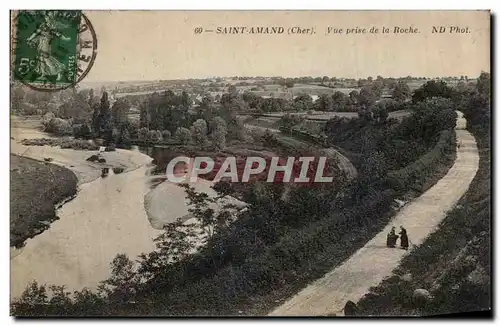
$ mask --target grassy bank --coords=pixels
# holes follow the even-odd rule
[[[478,144],[480,158],[479,169],[465,196],[460,200],[455,209],[449,212],[437,231],[402,261],[401,266],[394,272],[394,276],[384,281],[378,286],[372,289],[358,304],[361,315],[430,315],[487,310],[491,308],[490,277],[491,273],[490,250],[490,225],[491,221],[490,202],[490,146],[488,136],[475,134]],[[419,302],[412,298],[413,291],[419,288],[429,290],[434,299],[428,302]]]
[[[11,154],[10,159],[10,246],[21,247],[27,239],[32,237],[42,232],[49,227],[48,225],[57,218],[55,214],[55,205],[76,194],[77,179],[74,173],[63,167]]]

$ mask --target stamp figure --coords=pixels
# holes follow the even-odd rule
[[[52,83],[56,85],[70,85],[76,82],[78,32],[81,16],[81,11],[21,11],[17,18],[17,29],[15,71],[16,79],[26,83],[39,84]]]
[[[15,57],[13,71],[13,78],[37,90],[58,90],[73,86],[83,78],[91,67],[95,58],[97,44],[94,31],[88,19],[78,10],[20,10],[17,15],[15,23],[16,34],[15,45]]]

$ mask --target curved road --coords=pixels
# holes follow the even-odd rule
[[[448,212],[466,192],[478,169],[479,157],[475,139],[466,129],[466,122],[461,112],[457,112],[458,116],[456,127],[457,144],[461,144],[457,151],[456,160],[445,176],[426,192],[405,206],[385,228],[342,264],[328,273],[322,278],[314,282],[269,314],[273,316],[325,316],[331,314],[341,315],[345,304],[349,300],[356,302],[369,292],[370,287],[378,285],[383,279],[392,275],[392,271],[396,268],[407,251],[399,249],[390,249],[385,246],[386,236],[392,226],[405,225],[412,245],[421,245],[429,235],[435,231]]]
[[[321,150],[323,151],[329,156],[337,158],[339,168],[346,173],[347,178],[352,179],[357,176],[357,171],[353,164],[349,161],[350,160],[334,148],[325,148]],[[280,130],[271,128],[253,125],[245,124],[245,127],[249,129],[256,129],[264,131],[267,130],[274,133],[279,135],[282,139],[289,140],[295,142],[299,142],[304,144],[305,142],[289,137],[282,135]]]

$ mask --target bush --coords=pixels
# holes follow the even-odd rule
[[[176,131],[175,134],[175,138],[181,142],[183,144],[188,144],[191,140],[192,136],[191,135],[191,131],[188,129],[183,127],[179,127]]]
[[[145,127],[141,127],[143,128],[138,129],[137,136],[139,141],[147,141],[147,137],[148,135],[149,129]]]
[[[65,148],[69,148],[79,150],[98,150],[99,148],[98,146],[86,140],[65,138],[59,139],[55,139],[41,138],[39,139],[26,139],[22,141],[22,144],[26,146],[59,146],[64,149]]]
[[[162,132],[158,130],[149,130],[146,137],[147,141],[154,143],[157,143],[161,141],[162,139]]]
[[[420,184],[426,178],[434,173],[435,167],[441,162],[447,158],[446,154],[452,152],[455,146],[455,132],[448,130],[446,130],[441,132],[438,142],[433,149],[411,164],[403,168],[396,171],[392,171],[388,172],[387,177],[388,184],[394,189],[399,190],[407,190],[416,184]]]
[[[163,130],[162,133],[163,140],[166,140],[171,138],[171,132],[168,130]]]
[[[72,135],[73,131],[71,126],[69,122],[66,120],[59,118],[52,118],[46,125],[45,127],[45,131],[59,136]]]
[[[72,126],[74,127],[72,128],[73,132],[73,136],[76,138],[91,139],[92,137],[92,133],[89,125],[85,124],[77,124]]]

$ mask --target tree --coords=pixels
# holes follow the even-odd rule
[[[60,286],[52,285],[48,288],[52,291],[52,295],[49,301],[50,305],[62,306],[62,307],[70,305],[72,302],[70,297],[71,293],[72,292],[65,291],[66,286],[64,285]]]
[[[313,106],[313,101],[312,97],[308,94],[301,94],[296,97],[293,101],[294,101],[294,108],[299,111],[309,111]]]
[[[42,305],[46,304],[48,299],[47,290],[45,285],[41,285],[39,286],[37,282],[33,281],[30,285],[26,287],[21,296],[17,301],[16,299],[15,305],[33,306]]]
[[[95,100],[94,89],[91,88],[88,94],[88,98],[87,101],[90,108],[92,108],[95,102]]]
[[[200,146],[204,146],[207,144],[208,140],[207,136],[208,130],[207,124],[205,120],[201,119],[197,119],[193,124],[191,128],[191,133],[192,137],[196,144]]]
[[[350,100],[349,96],[348,96],[342,92],[338,91],[336,91],[332,96],[332,110],[338,112],[342,112],[351,111],[350,105]]]
[[[212,134],[211,132],[214,147],[218,150],[220,150],[224,148],[226,144],[227,127],[226,123],[223,119],[219,117],[215,117],[212,122]]]
[[[349,96],[351,104],[356,105],[359,103],[359,92],[358,92],[355,90],[354,90],[349,93]]]
[[[267,147],[274,147],[278,146],[279,142],[275,134],[270,131],[267,128],[262,136],[262,141],[264,146]]]
[[[75,121],[75,123],[88,123],[90,119],[91,113],[91,107],[89,106],[87,96],[88,98],[87,92],[83,91],[78,92],[74,87],[71,92],[67,94],[66,100],[60,105],[58,109],[58,116],[66,119],[73,118]]]
[[[284,86],[286,86],[288,88],[293,88],[294,86],[294,81],[291,79],[286,79],[285,84],[284,82]]]
[[[122,98],[118,98],[114,103],[111,109],[111,112],[113,125],[117,127],[127,122],[128,120],[128,113],[130,108],[130,104],[126,99]]]
[[[21,109],[21,105],[23,102],[25,96],[25,92],[22,85],[16,85],[18,86],[11,85],[10,91],[11,95],[11,110],[16,111],[22,110]]]
[[[197,239],[195,229],[193,224],[186,224],[180,217],[173,222],[166,224],[163,228],[164,232],[156,238],[154,240],[156,248],[153,252],[140,255],[138,273],[141,277],[142,281],[148,281],[157,278],[163,278],[167,273],[170,264],[184,261],[193,250]]]
[[[261,106],[263,99],[262,97],[255,94],[256,93],[246,91],[246,92],[243,93],[242,98],[248,105],[249,108],[253,110],[258,110]],[[207,121],[209,121],[208,118]]]
[[[387,109],[382,105],[376,105],[374,109],[373,110],[373,119],[378,123],[385,123],[387,120],[389,114],[388,113]]]
[[[45,131],[49,133],[52,133],[59,136],[63,136],[72,135],[73,131],[71,124],[66,120],[59,118],[52,118],[45,127]]]
[[[234,85],[230,85],[232,86],[229,86],[228,91],[229,95],[232,96],[236,96],[237,94],[237,89]]]
[[[477,81],[477,90],[480,94],[484,95],[489,99],[491,96],[491,78],[490,73],[482,72],[481,73]]]
[[[147,137],[149,131],[148,128],[144,127],[143,127],[138,130],[138,137],[139,141],[147,141],[148,138]]]
[[[305,119],[303,116],[297,115],[286,114],[280,118],[279,123],[280,127],[279,127],[281,131],[286,132],[291,132],[292,129],[297,125],[303,122]]]
[[[403,102],[407,100],[407,99],[411,97],[411,91],[407,83],[401,80],[397,82],[397,83],[392,91],[392,98],[397,101],[399,102]]]
[[[137,289],[137,275],[135,271],[134,264],[125,254],[118,254],[111,263],[111,276],[106,280],[100,283],[99,290],[106,294],[110,302],[115,302],[123,304],[133,300],[135,294]]]
[[[91,139],[92,137],[92,133],[89,125],[87,124],[79,124],[77,125],[73,125],[73,136],[76,138]]]
[[[412,101],[415,103],[426,100],[428,98],[436,97],[451,98],[452,96],[452,89],[443,81],[436,81],[432,80],[427,82],[415,91],[412,97]]]
[[[198,108],[196,118],[199,119],[203,119],[206,121],[211,121],[215,115],[216,110],[214,104],[213,98],[210,96],[204,96]]]
[[[358,108],[357,113],[358,113],[358,117],[360,120],[367,121],[372,121],[373,117],[373,113],[371,109],[372,108],[362,107]]]
[[[370,107],[375,103],[377,99],[376,95],[371,87],[366,86],[361,89],[361,90],[358,97],[359,104],[363,106]]]
[[[317,103],[318,109],[320,111],[332,111],[333,107],[333,100],[330,94],[322,94],[318,99],[316,103]]]
[[[110,106],[108,97],[108,93],[104,91],[101,97],[100,104],[94,107],[93,120],[94,131],[95,131],[97,136],[103,138],[108,142],[112,140],[112,126]]]
[[[149,130],[146,137],[148,141],[155,144],[160,142],[162,139],[162,135],[161,131],[157,130]]]
[[[383,152],[377,151],[367,155],[362,164],[362,171],[365,179],[370,181],[375,180],[381,180],[386,177],[387,171],[387,160]]]
[[[191,135],[191,131],[188,129],[184,127],[180,127],[176,130],[175,134],[175,138],[180,142],[183,144],[188,144],[191,140],[192,136]]]
[[[383,80],[376,79],[371,85],[371,87],[373,91],[376,96],[377,97],[381,97],[381,96],[383,92],[384,85]]]
[[[163,130],[162,133],[162,137],[165,141],[166,140],[171,138],[171,132],[168,130]]]
[[[224,249],[221,245],[220,240],[215,238],[216,235],[228,230],[231,223],[235,220],[236,214],[236,207],[230,204],[217,205],[224,196],[212,197],[203,192],[199,193],[195,191],[193,187],[188,184],[181,184],[187,194],[188,208],[190,215],[198,221],[198,226],[202,231],[201,235],[203,239],[211,253],[213,265],[217,268],[216,256],[220,255]],[[220,209],[216,212],[212,207],[215,203]]]

